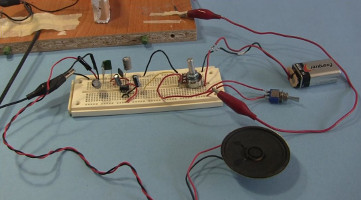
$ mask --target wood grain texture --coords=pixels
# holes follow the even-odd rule
[[[110,0],[111,8],[111,21],[107,24],[98,24],[94,22],[92,9],[91,0],[80,0],[76,6],[54,14],[70,14],[81,13],[80,23],[76,30],[66,31],[66,35],[58,35],[58,31],[48,30],[43,30],[38,41],[32,51],[48,51],[95,47],[99,47],[141,44],[141,37],[147,34],[150,43],[189,41],[197,39],[197,35],[196,26],[194,20],[186,19],[182,19],[181,23],[169,24],[146,24],[142,21],[149,20],[179,20],[179,16],[153,17],[148,16],[152,12],[161,12],[175,10],[183,11],[191,9],[191,5],[189,0]],[[0,50],[7,46],[11,46],[13,53],[23,53],[34,36],[4,38],[0,38]],[[27,0],[32,3],[43,9],[51,10],[68,5],[75,1],[69,0]],[[11,16],[26,16],[26,11],[22,5],[4,8],[3,11]],[[34,8],[35,13],[39,11]],[[0,54],[4,53],[1,50]]]

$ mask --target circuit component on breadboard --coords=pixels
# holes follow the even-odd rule
[[[111,81],[113,77],[111,74],[105,74],[104,79],[99,79],[102,84],[98,90],[92,86],[92,81],[78,75],[72,82],[68,106],[69,113],[74,117],[89,116],[111,115],[156,112],[178,110],[182,110],[223,106],[222,102],[215,94],[198,96],[189,98],[187,97],[176,97],[168,98],[164,100],[160,98],[157,92],[157,88],[161,80],[166,76],[175,72],[167,70],[147,72],[145,77],[142,72],[128,73],[125,75],[128,77],[138,76],[141,85],[138,89],[138,93],[132,101],[128,102],[124,95],[119,91],[119,87]],[[208,68],[207,85],[197,88],[180,87],[178,82],[179,78],[178,76],[167,77],[162,84],[159,90],[162,96],[167,96],[180,95],[185,96],[197,94],[206,91],[212,85],[222,81],[219,69],[213,66]],[[187,73],[189,69],[177,69],[180,74]],[[196,69],[203,75],[200,68]],[[89,76],[90,79],[94,79],[94,76]],[[130,77],[129,82],[134,84]]]

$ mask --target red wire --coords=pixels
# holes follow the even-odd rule
[[[90,70],[92,74],[93,74],[96,79],[100,79],[99,78],[92,70]]]
[[[295,39],[307,42],[316,46],[329,58],[336,64],[343,73],[350,87],[353,91],[355,95],[355,97],[353,105],[351,109],[329,127],[324,129],[316,130],[291,130],[281,129],[274,127],[263,121],[258,118],[256,120],[262,124],[268,127],[277,131],[283,132],[294,133],[321,133],[329,131],[335,127],[342,121],[346,118],[356,109],[358,102],[358,93],[351,81],[348,75],[344,69],[326,50],[319,44],[311,40],[302,37],[290,35],[283,34],[275,32],[262,32],[256,31],[245,26],[232,21],[225,17],[221,18],[232,24],[239,27],[256,34],[263,35],[274,35],[282,37]],[[207,59],[207,67],[208,65],[208,57]]]
[[[211,86],[210,85],[210,89],[220,84],[221,83],[235,83],[251,89],[252,89],[265,92],[265,90],[263,89],[248,85],[241,82],[236,81],[232,80],[224,80],[222,81],[221,81]]]
[[[267,95],[257,96],[259,97],[250,98],[245,96],[241,93],[235,88],[231,85],[224,84],[216,87],[217,89],[221,87],[229,87],[235,91],[243,98],[246,100],[253,101],[265,98],[266,96]]]
[[[159,84],[158,83],[157,92],[159,97],[164,100],[164,99],[173,98],[190,98],[207,94],[208,97],[212,92],[212,88],[222,83],[235,83],[243,86],[252,89],[265,92],[265,90],[263,89],[251,86],[237,81],[229,80],[219,81],[221,82],[216,83],[211,86],[204,92],[191,95],[175,95],[165,96],[165,97],[161,95],[159,90],[165,79],[171,76],[182,76],[179,74],[170,74],[164,77],[163,77]],[[250,98],[246,97],[240,93],[237,89],[232,86],[228,85],[225,85],[223,86],[230,87],[234,90],[242,97],[247,100],[257,100],[265,97],[265,95],[253,98]],[[218,86],[217,89],[219,88]]]
[[[250,47],[255,48],[261,51],[266,55],[279,64],[282,68],[286,74],[289,79],[290,77],[290,75],[286,68],[280,61],[265,50],[262,48],[256,45],[247,45],[239,49],[235,49],[231,48],[227,41],[225,37],[221,37],[215,42],[214,47],[219,44],[219,42],[223,40],[225,43],[228,49],[234,52],[240,52],[245,49]],[[209,65],[209,59],[211,52],[211,50],[209,50],[207,56],[207,64],[204,79],[205,85],[206,83],[207,77]]]
[[[26,106],[22,108],[18,111],[16,115],[14,115],[10,121],[5,127],[2,137],[3,137],[3,143],[11,150],[20,155],[26,156],[30,158],[35,158],[42,159],[46,158],[52,154],[64,151],[71,151],[77,154],[94,173],[101,175],[103,175],[115,172],[118,168],[125,165],[131,168],[132,172],[141,186],[142,191],[145,196],[150,200],[154,200],[152,198],[143,187],[143,184],[139,176],[132,165],[130,163],[126,162],[122,162],[120,163],[109,171],[100,171],[93,167],[83,154],[76,149],[72,147],[67,147],[59,148],[55,150],[52,150],[45,154],[41,155],[36,155],[25,153],[21,151],[16,149],[8,143],[6,139],[7,133],[8,130],[11,124],[17,119],[20,114],[46,96],[47,95],[42,95],[40,96],[39,96],[33,101]],[[51,68],[49,77],[47,81],[47,89],[49,90],[50,86],[49,84],[52,76],[54,67],[58,64],[64,60],[69,59],[78,59],[74,57],[65,57],[55,63]]]
[[[129,99],[125,102],[128,103],[134,99],[138,93],[138,88],[134,85],[136,84],[130,83],[127,84],[134,86],[132,87],[135,87],[135,91],[133,95],[129,98],[127,98]]]
[[[54,64],[53,65],[51,68],[49,76],[47,82],[47,90],[51,89],[50,88],[50,82],[53,72],[54,67],[58,64],[64,60],[69,59],[73,59],[77,60],[77,58],[75,57],[65,57],[61,59]]]
[[[221,145],[217,145],[217,146],[207,149],[196,154],[188,168],[187,172],[187,176],[190,183],[193,189],[194,195],[196,200],[198,200],[198,196],[196,188],[190,176],[190,171],[194,163],[199,156],[200,155],[207,152],[211,151],[220,147],[221,147]]]
[[[158,94],[158,96],[162,99],[164,99],[174,97],[179,97],[177,96],[171,96],[163,97],[160,93],[159,88],[160,90],[160,87],[166,78],[173,76],[179,76],[181,79],[182,75],[181,74],[177,74],[176,73],[167,75],[165,77],[164,76],[158,85],[157,90],[156,90]]]

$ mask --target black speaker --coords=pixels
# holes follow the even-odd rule
[[[265,178],[273,176],[284,170],[288,163],[290,158],[290,151],[288,146],[284,139],[280,135],[273,131],[265,128],[254,126],[250,126],[237,129],[228,134],[223,141],[221,147],[221,153],[224,160],[229,167],[234,171],[244,176],[254,178]]]

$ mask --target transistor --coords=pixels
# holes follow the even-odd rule
[[[110,70],[111,72],[111,76],[112,78],[112,73],[111,69],[112,71],[112,65],[110,60],[104,60],[102,63],[102,70],[103,82],[104,84],[104,80],[105,72],[106,70]]]
[[[118,69],[118,74],[123,78],[124,78],[124,74],[122,70],[119,68]]]

